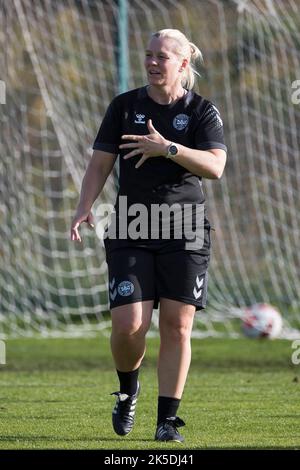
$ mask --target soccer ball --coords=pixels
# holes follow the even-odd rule
[[[282,329],[282,318],[280,312],[273,306],[269,304],[265,303],[259,303],[245,309],[245,314],[242,323],[242,330],[244,334],[248,337],[253,338],[275,338],[279,336]]]

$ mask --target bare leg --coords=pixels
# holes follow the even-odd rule
[[[181,398],[184,388],[191,360],[191,348],[190,339],[195,311],[195,307],[181,302],[164,298],[160,298],[160,334],[161,340],[158,364],[159,395],[167,397]]]
[[[137,369],[140,365],[144,356],[146,348],[145,341],[145,336],[150,326],[154,301],[148,301],[138,302],[114,308],[111,312],[112,320],[111,349],[115,364],[117,370],[126,372]]]

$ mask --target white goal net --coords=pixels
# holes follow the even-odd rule
[[[82,228],[83,245],[76,245],[69,240],[70,223],[77,204],[81,181],[91,153],[91,147],[105,110],[111,100],[119,91],[120,74],[118,70],[120,13],[120,2],[100,0],[13,0],[1,2],[0,25],[0,119],[1,123],[0,156],[0,333],[3,337],[41,335],[45,336],[93,334],[99,330],[108,331],[110,325],[107,286],[107,269],[103,246],[92,230]],[[214,102],[220,110],[224,121],[228,160],[222,181],[204,181],[209,218],[213,227],[208,306],[205,312],[197,314],[193,335],[238,335],[239,319],[244,307],[264,300],[280,308],[286,327],[300,329],[299,223],[300,139],[300,101],[293,85],[300,77],[300,0],[133,0],[127,2],[128,14],[128,89],[145,84],[143,67],[144,47],[151,32],[168,27],[181,29],[203,51],[204,63],[196,91]],[[115,169],[97,203],[114,202],[116,173]],[[153,332],[156,328],[157,316],[153,316]]]

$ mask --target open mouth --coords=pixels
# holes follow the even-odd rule
[[[161,75],[160,72],[152,71],[147,72],[150,74],[148,75],[154,76]]]

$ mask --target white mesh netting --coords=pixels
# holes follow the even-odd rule
[[[93,232],[82,228],[83,242],[81,247],[69,241],[69,226],[77,204],[81,181],[91,152],[91,147],[106,107],[118,91],[117,49],[118,3],[110,1],[74,0],[65,1],[37,0],[2,1],[0,33],[2,54],[0,58],[1,80],[6,84],[6,101],[0,105],[1,117],[1,180],[0,233],[1,237],[0,298],[0,332],[3,337],[39,334],[44,336],[88,334],[109,328],[106,264],[103,247]],[[128,32],[129,88],[141,87],[145,81],[143,68],[144,48],[150,33],[165,27],[180,28],[203,51],[204,65],[196,90],[216,104],[223,117],[229,161],[221,181],[205,181],[209,219],[215,230],[212,234],[213,251],[210,269],[209,300],[207,311],[196,316],[194,336],[225,334],[233,336],[239,332],[239,317],[244,306],[263,301],[279,306],[287,327],[300,328],[299,297],[299,190],[300,105],[292,102],[292,82],[300,78],[300,0],[227,0],[165,0],[133,0],[128,3]],[[114,202],[116,169],[97,202]],[[154,331],[157,319],[154,315]]]

